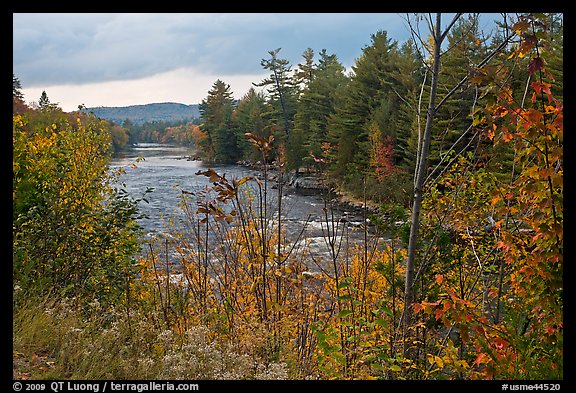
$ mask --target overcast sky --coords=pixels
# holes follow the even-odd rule
[[[229,84],[235,98],[241,98],[255,82],[259,82],[268,75],[259,62],[264,58],[269,58],[268,51],[281,48],[279,56],[290,61],[294,69],[302,60],[301,54],[309,47],[317,53],[324,49],[330,54],[336,54],[343,65],[350,68],[361,54],[363,48],[371,44],[371,35],[380,30],[386,30],[389,37],[401,43],[410,37],[404,14],[390,13],[246,13],[193,13],[181,14],[159,13],[129,14],[19,13],[13,15],[13,72],[21,82],[26,102],[37,101],[44,89],[52,103],[57,103],[66,111],[75,110],[81,104],[88,106],[121,106],[159,102],[201,103],[217,78]]]

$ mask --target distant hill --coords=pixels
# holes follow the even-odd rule
[[[159,121],[169,121],[192,120],[200,117],[199,109],[197,104],[188,105],[179,103],[151,103],[153,104],[134,105],[123,107],[96,107],[86,108],[86,112],[92,112],[99,118],[113,121],[118,124],[122,124],[126,118],[136,124],[141,124],[146,122]]]

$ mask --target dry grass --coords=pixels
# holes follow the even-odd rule
[[[22,304],[15,310],[13,322],[13,378],[18,379],[236,379],[289,379],[287,364],[260,362],[248,353],[239,353],[228,344],[213,339],[208,328],[200,325],[192,327],[181,334],[161,327],[154,315],[131,313],[129,322],[125,313],[112,309],[105,310],[97,303],[92,303],[83,311],[75,300],[65,299],[58,301],[46,299],[42,302]]]

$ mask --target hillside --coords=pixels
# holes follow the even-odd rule
[[[128,119],[136,124],[141,124],[146,122],[159,121],[169,121],[190,120],[200,117],[199,109],[197,104],[188,105],[179,103],[154,103],[152,104],[134,105],[123,107],[96,107],[86,108],[86,111],[92,112],[98,117],[104,119],[113,121],[116,123],[121,124],[124,120]]]

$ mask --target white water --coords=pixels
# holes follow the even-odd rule
[[[207,177],[195,173],[211,168],[221,175],[225,175],[228,180],[260,175],[257,171],[245,167],[232,165],[208,166],[200,161],[192,161],[185,159],[193,153],[186,148],[168,145],[152,144],[139,144],[111,162],[111,170],[123,167],[125,171],[118,180],[125,185],[126,191],[135,198],[145,197],[149,203],[140,202],[138,209],[149,217],[140,220],[140,224],[149,237],[168,232],[168,222],[173,221],[177,229],[185,228],[185,215],[179,207],[182,190],[196,194],[211,185]],[[285,189],[282,198],[282,225],[287,231],[287,237],[294,241],[302,231],[299,243],[302,249],[311,247],[316,254],[326,256],[328,249],[326,238],[328,234],[324,210],[325,205],[321,195],[304,195],[293,189]],[[353,240],[363,238],[361,229],[362,217],[342,210],[334,210],[334,223],[329,222],[331,232],[336,224],[340,234],[345,233]],[[269,182],[267,191],[269,200],[268,209],[269,218],[273,219],[278,216],[278,190],[272,188],[274,182]],[[245,184],[241,187],[256,187],[253,181]],[[154,188],[152,192],[144,195],[146,188]],[[198,207],[192,202],[191,206],[194,210]],[[139,162],[135,162],[138,157],[144,158]]]

